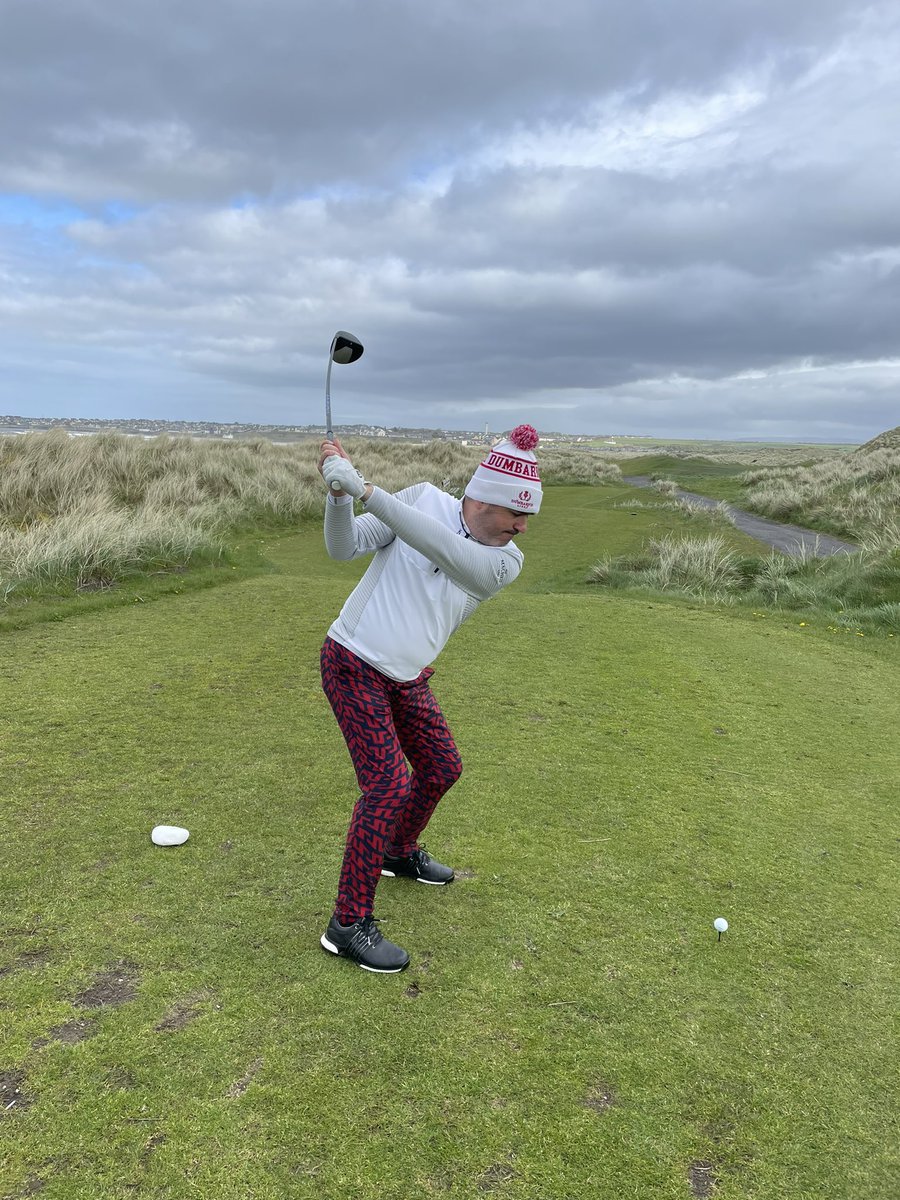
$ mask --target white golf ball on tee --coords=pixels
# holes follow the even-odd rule
[[[713,922],[715,930],[720,933],[727,931],[728,927],[728,923],[726,919],[722,917],[718,917]]]

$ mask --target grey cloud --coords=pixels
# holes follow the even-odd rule
[[[7,0],[0,34],[0,136],[6,149],[0,169],[3,187],[79,195],[85,202],[113,196],[137,201],[223,199],[242,193],[265,194],[360,180],[387,183],[417,164],[425,166],[473,148],[488,130],[577,112],[586,100],[621,88],[639,88],[648,96],[682,85],[702,88],[745,63],[769,57],[788,76],[801,69],[859,10],[840,0],[699,1],[676,11],[649,0],[523,2],[512,7],[453,0],[333,4],[275,0],[247,3],[200,0],[187,6],[168,0],[134,0],[116,8],[99,0]]]
[[[263,409],[271,419],[317,419],[328,338],[338,325],[355,330],[368,345],[363,368],[340,376],[344,413],[413,424],[501,422],[523,405],[571,430],[619,428],[626,418],[655,432],[733,430],[855,427],[867,436],[886,411],[891,367],[844,372],[846,361],[896,358],[900,251],[900,159],[889,132],[900,94],[894,71],[899,25],[887,5],[699,1],[676,10],[653,3],[523,3],[514,9],[473,3],[201,4],[188,6],[17,0],[5,6],[0,34],[0,184],[39,195],[59,192],[92,215],[51,231],[0,223],[0,343],[22,360],[0,391],[1,407],[13,412],[33,354],[33,404],[41,405],[68,364],[81,395],[107,396],[106,403],[222,406],[219,416]],[[752,100],[696,134],[653,138],[654,105],[697,104],[746,70]],[[650,128],[645,144],[619,137],[614,168],[590,144],[620,118]],[[580,138],[586,161],[553,160],[558,131]],[[110,217],[105,204],[125,197],[138,210]],[[815,372],[778,371],[805,357],[821,365]]]

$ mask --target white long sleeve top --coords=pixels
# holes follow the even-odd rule
[[[328,631],[329,636],[388,677],[403,682],[414,679],[436,658],[453,632],[485,601],[519,576],[524,554],[512,540],[504,547],[485,546],[473,539],[463,520],[462,502],[428,483],[420,483],[393,495],[375,486],[362,515],[356,518],[350,496],[326,498],[325,541],[329,556],[344,561],[374,552],[373,561]]]

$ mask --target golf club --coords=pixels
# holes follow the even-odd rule
[[[326,413],[326,436],[330,441],[333,437],[330,391],[330,379],[332,362],[343,364],[354,362],[362,356],[364,348],[361,342],[353,335],[345,331],[338,331],[334,336],[330,347],[326,377],[325,391]]]
[[[362,356],[364,348],[361,342],[353,335],[346,331],[337,331],[333,338],[330,348],[326,376],[325,391],[326,435],[328,441],[333,440],[333,436],[330,390],[330,381],[332,362],[343,364],[354,362]],[[333,490],[340,490],[340,485],[336,482],[332,484]]]

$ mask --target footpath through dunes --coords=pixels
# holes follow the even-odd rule
[[[677,488],[674,495],[705,508],[716,509],[722,503],[733,520],[736,527],[756,539],[786,555],[795,556],[805,553],[818,557],[826,557],[838,553],[856,553],[860,546],[823,533],[793,525],[767,519],[715,499]],[[649,476],[622,476],[625,482],[634,486],[648,488],[655,484]]]
[[[224,586],[10,632],[0,638],[5,830],[0,845],[0,1073],[28,1101],[3,1113],[8,1190],[71,1197],[184,1194],[184,1187],[226,1200],[255,1196],[482,1195],[493,1186],[520,1200],[615,1193],[623,1179],[634,1194],[677,1200],[713,1179],[732,1200],[762,1196],[889,1197],[894,1181],[896,926],[897,640],[834,638],[786,619],[634,599],[575,584],[604,543],[624,546],[646,519],[611,510],[612,489],[559,488],[523,540],[527,575],[466,623],[441,656],[433,682],[464,756],[465,772],[428,827],[428,845],[461,871],[452,889],[380,885],[377,913],[414,959],[406,975],[378,980],[322,954],[317,940],[329,912],[356,781],[317,677],[321,638],[365,564],[328,561],[317,525],[265,546],[274,570]],[[148,840],[154,823],[187,825],[190,841],[163,851]],[[88,1006],[100,980],[116,982],[114,1001]],[[711,922],[721,914],[731,927],[718,943]]]

